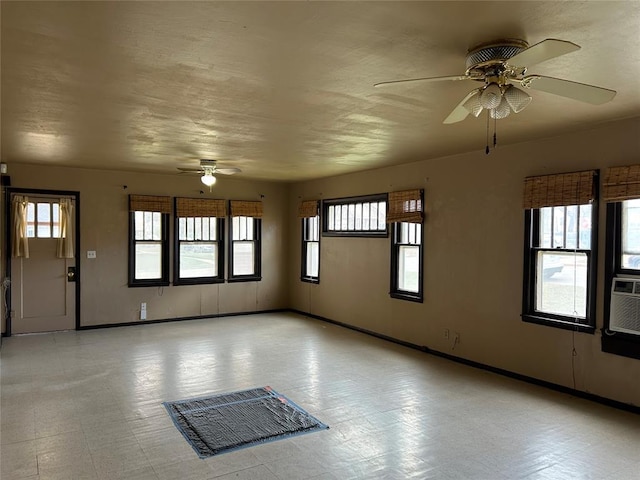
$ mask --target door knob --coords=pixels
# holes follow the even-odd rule
[[[76,282],[76,268],[74,267],[68,267],[67,278],[69,283],[70,282]]]

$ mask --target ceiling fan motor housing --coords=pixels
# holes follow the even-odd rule
[[[526,41],[517,39],[509,39],[491,42],[479,45],[469,50],[467,54],[466,63],[466,74],[475,77],[479,80],[484,80],[486,75],[500,76],[505,67],[504,63],[510,58],[527,49],[529,46]]]
[[[205,167],[215,167],[216,165],[216,160],[205,159],[201,159],[200,162],[200,166],[204,168]]]

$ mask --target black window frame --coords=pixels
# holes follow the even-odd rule
[[[262,281],[261,270],[262,231],[261,233],[262,219],[257,217],[235,215],[230,217],[228,232],[229,237],[229,246],[228,271],[227,282],[232,283],[241,282]],[[254,244],[254,273],[249,275],[233,275],[234,255],[234,251],[235,243],[240,242],[245,242],[252,241]],[[245,218],[253,220],[253,230],[255,238],[253,240],[233,240],[234,233],[233,222],[234,218]]]
[[[301,278],[300,276],[301,281],[310,283],[319,284],[320,282],[320,240],[321,236],[320,231],[321,225],[320,220],[320,216],[319,214],[314,217],[301,218]],[[317,243],[318,247],[318,275],[316,276],[307,275],[307,258],[308,246],[312,243]],[[309,238],[314,236],[314,230],[312,225],[310,225],[311,221],[317,219],[317,228],[315,229],[315,233],[317,233],[317,239]]]
[[[525,209],[524,260],[524,268],[522,320],[527,322],[592,334],[595,332],[596,312],[597,253],[598,217],[597,191],[595,197],[591,204],[591,228],[590,249],[570,248],[553,248],[553,239],[550,248],[540,246],[540,208],[530,209]],[[538,311],[535,307],[536,301],[537,253],[541,251],[548,251],[560,253],[584,253],[587,258],[586,318],[582,324],[573,317]],[[598,174],[593,178],[597,189]]]
[[[149,287],[170,286],[169,274],[169,260],[170,256],[169,249],[169,213],[153,212],[150,213],[160,213],[161,225],[161,240],[155,241],[161,245],[161,277],[157,279],[135,279],[136,255],[135,257],[136,245],[139,242],[149,242],[149,240],[135,240],[135,213],[139,211],[144,213],[148,211],[143,210],[129,211],[129,248],[128,271],[128,287]]]
[[[322,236],[329,237],[355,237],[386,238],[389,234],[389,230],[386,221],[386,213],[388,210],[388,193],[351,197],[323,200],[321,214],[322,226]],[[384,230],[358,229],[351,229],[343,230],[329,229],[330,219],[329,211],[331,207],[354,205],[354,210],[357,210],[357,205],[370,204],[375,202],[380,203],[384,202],[385,206],[385,213],[383,223],[385,226]],[[377,224],[380,224],[379,214]]]
[[[225,222],[225,218],[213,217],[181,217],[176,215],[174,219],[174,274],[173,285],[179,286],[184,285],[213,284],[220,283],[224,283],[225,279],[225,240],[225,234],[224,230]],[[213,243],[217,244],[217,257],[218,272],[216,276],[196,277],[180,277],[180,249],[181,243],[204,243],[208,244]],[[180,231],[179,222],[181,218],[189,219],[190,218],[207,218],[216,222],[217,236],[217,240],[213,241],[209,240],[180,240]]]
[[[424,231],[424,223],[399,222],[395,222],[391,224],[391,246],[390,279],[390,295],[392,298],[406,300],[421,303],[423,303],[423,293]],[[398,269],[400,264],[400,248],[403,246],[417,246],[419,251],[419,276],[418,274],[419,290],[417,293],[406,290],[401,290],[399,287]],[[420,229],[420,233],[419,237],[420,243],[400,242],[401,232],[403,223],[410,227],[419,225]]]
[[[636,279],[640,279],[640,270],[624,268],[622,266],[622,201],[606,203],[605,275],[605,282],[603,322],[601,341],[601,347],[603,352],[614,354],[631,358],[640,359],[640,335],[635,335],[623,332],[613,332],[609,330],[610,321],[611,291],[614,278],[621,276]]]

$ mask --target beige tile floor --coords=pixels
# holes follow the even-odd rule
[[[1,352],[1,480],[114,479],[327,479],[604,479],[640,479],[640,416],[635,415],[465,366],[329,324],[290,314],[270,314],[86,331],[12,337],[4,340]],[[268,385],[280,391],[331,427],[327,430],[200,460],[174,427],[161,402]]]

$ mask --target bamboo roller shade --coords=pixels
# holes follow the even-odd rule
[[[231,216],[235,217],[240,216],[259,218],[263,217],[263,206],[262,202],[256,201],[234,201],[230,201]]]
[[[176,217],[212,217],[223,218],[227,216],[226,200],[194,198],[180,198],[176,198]]]
[[[594,182],[596,170],[531,177],[525,178],[523,207],[526,209],[532,209],[555,206],[580,205],[591,203],[595,196],[595,186]]]
[[[640,165],[630,165],[632,166],[612,167],[607,169],[603,186],[602,196],[604,201],[609,202],[613,202],[640,198]]]
[[[299,206],[298,217],[301,218],[310,218],[314,217],[318,215],[318,211],[319,203],[316,199],[311,201],[306,201],[302,202]]]
[[[387,213],[387,223],[399,222],[418,223],[423,223],[423,211],[422,190],[411,190],[395,192],[390,192],[388,196],[389,207]]]
[[[171,214],[171,197],[167,196],[130,195],[129,196],[129,207],[130,211],[141,211],[158,212],[166,214]]]

